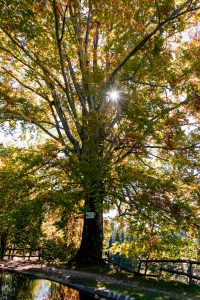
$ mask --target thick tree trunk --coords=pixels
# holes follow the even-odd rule
[[[105,188],[104,183],[106,175],[106,168],[103,162],[103,143],[105,131],[104,126],[100,121],[95,111],[91,111],[90,116],[84,116],[84,120],[82,146],[82,151],[79,160],[80,166],[79,164],[82,186],[85,192],[85,211],[81,245],[76,255],[72,261],[81,265],[85,264],[89,265],[93,264],[105,264],[102,258],[103,244],[103,203],[105,195]]]
[[[101,265],[105,263],[102,258],[103,240],[103,214],[102,203],[98,203],[98,210],[95,206],[95,198],[88,197],[85,201],[86,212],[84,216],[84,222],[83,227],[81,244],[79,249],[76,255],[72,261],[79,265],[92,265],[96,264]],[[87,216],[89,211],[92,215]],[[94,212],[94,219],[93,217]],[[102,200],[103,203],[103,199]]]

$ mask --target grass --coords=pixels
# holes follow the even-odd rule
[[[157,285],[156,286],[154,282],[143,283],[139,282],[139,286],[135,287],[126,287],[120,286],[113,284],[105,284],[105,287],[109,289],[113,290],[119,293],[127,294],[135,297],[135,299],[150,300],[162,300],[187,299],[195,300],[199,299],[200,300],[200,288],[195,285],[196,286],[189,286],[191,287],[186,286],[182,287],[173,283],[167,283],[167,284],[163,281],[161,285]],[[152,289],[153,290],[148,290],[148,289]]]
[[[118,272],[114,270],[111,270],[105,267],[89,267],[79,268],[80,271],[84,271],[90,273],[95,273],[103,275],[107,275],[113,278],[122,280],[122,285],[120,282],[120,287],[118,284],[108,283],[103,281],[99,282],[89,279],[81,279],[73,278],[74,282],[83,284],[99,288],[105,288],[114,291],[118,293],[125,294],[135,297],[136,300],[173,300],[177,299],[186,300],[200,300],[200,286],[194,284],[189,286],[188,284],[170,280],[165,280],[161,279],[158,283],[157,279],[151,278],[147,278],[139,276],[134,276],[133,274],[129,273]],[[131,286],[123,285],[123,282],[130,284]]]

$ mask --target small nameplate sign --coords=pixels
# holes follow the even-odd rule
[[[95,213],[93,212],[86,212],[86,219],[94,219]]]

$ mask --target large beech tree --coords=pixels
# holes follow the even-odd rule
[[[127,182],[126,176],[136,180],[133,169],[129,168],[129,173],[123,170],[128,166],[133,166],[140,162],[146,173],[149,158],[154,157],[162,163],[171,157],[187,157],[193,168],[193,176],[197,176],[197,170],[195,154],[199,147],[197,126],[199,106],[197,74],[198,37],[196,37],[198,9],[196,0],[168,0],[156,1],[134,0],[75,0],[71,1],[57,0],[2,0],[0,6],[0,58],[1,62],[0,77],[0,111],[2,123],[8,120],[12,126],[16,124],[28,124],[29,128],[38,128],[54,140],[57,147],[65,156],[64,166],[72,186],[79,192],[80,200],[84,200],[84,221],[81,245],[75,259],[78,263],[101,262],[102,258],[103,226],[103,208],[123,199],[127,202],[130,197],[137,208],[138,203],[134,202],[134,196],[128,197],[133,191],[133,187],[125,194],[119,192],[122,185]],[[168,214],[174,212],[170,201],[162,201],[162,196],[159,202],[154,201],[151,208]],[[94,212],[94,218],[88,218],[86,212]]]

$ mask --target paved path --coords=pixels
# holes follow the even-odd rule
[[[0,271],[12,271],[23,274],[32,275],[40,278],[52,280],[68,286],[77,290],[87,292],[94,295],[98,296],[99,299],[108,299],[131,300],[135,300],[135,298],[130,296],[117,293],[101,288],[97,288],[75,283],[76,279],[83,280],[92,280],[98,282],[103,282],[117,284],[121,285],[122,281],[107,276],[75,270],[67,269],[63,267],[46,265],[47,264],[40,264],[32,263],[25,261],[24,262],[20,261],[0,261]],[[123,284],[127,284],[124,281]]]
[[[163,291],[153,288],[142,287],[137,284],[137,282],[129,282],[111,277],[106,275],[103,275],[81,271],[76,270],[68,269],[62,266],[56,266],[38,263],[33,263],[26,261],[0,261],[0,270],[14,271],[19,273],[33,275],[40,278],[52,280],[68,286],[81,291],[85,291],[89,293],[94,294],[107,299],[132,300],[136,298],[116,293],[110,291],[102,288],[97,288],[75,283],[77,279],[80,283],[81,279],[86,280],[91,280],[95,281],[99,283],[108,283],[117,285],[124,288],[129,287],[134,288],[134,286],[136,290],[145,290],[151,292],[158,292],[164,295],[170,296],[174,299],[180,299],[180,295],[174,294],[170,292]],[[195,298],[185,298],[184,295],[181,299],[193,300]]]

